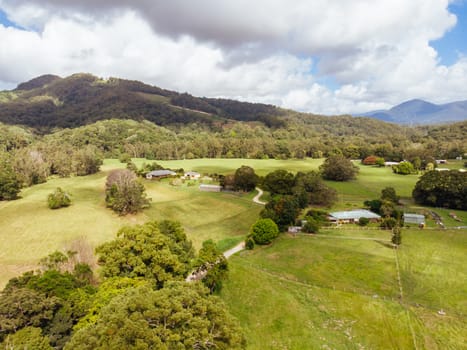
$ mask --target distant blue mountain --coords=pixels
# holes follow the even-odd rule
[[[467,120],[467,100],[438,105],[418,99],[408,101],[404,102],[388,110],[379,110],[355,115],[370,117],[389,122],[400,124],[431,124],[453,122]]]

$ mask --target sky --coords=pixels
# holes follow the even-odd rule
[[[0,90],[13,89],[20,83],[43,74],[55,74],[63,77],[80,72],[87,72],[103,78],[114,77],[137,80],[164,88],[199,96],[232,98],[244,101],[267,103],[300,111],[323,114],[358,113],[387,108],[417,97],[437,104],[467,99],[467,0],[227,0],[0,0]]]

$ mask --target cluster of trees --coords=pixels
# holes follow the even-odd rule
[[[254,169],[248,166],[242,166],[236,170],[234,174],[223,176],[219,176],[219,181],[224,190],[230,190],[239,191],[250,192],[255,189],[261,178],[255,173]]]
[[[14,170],[12,166],[12,158],[5,152],[0,152],[0,200],[12,200],[17,199],[19,193],[21,189],[21,184],[16,172]]]
[[[0,295],[0,346],[8,348],[48,349],[95,349],[99,348],[122,349],[244,349],[246,345],[243,333],[236,320],[232,318],[219,298],[210,293],[220,286],[227,270],[226,262],[221,260],[212,242],[205,243],[197,258],[191,243],[178,223],[165,221],[121,228],[115,240],[97,247],[98,261],[101,266],[101,283],[97,284],[90,266],[77,260],[73,251],[66,255],[57,251],[42,261],[42,270],[26,273],[19,277],[11,279]],[[205,266],[209,264],[220,267],[206,278],[207,289],[202,283],[188,283],[183,281],[194,266]]]
[[[92,174],[98,172],[102,163],[102,156],[95,146],[88,145],[82,148],[77,148],[69,147],[65,144],[38,144],[35,146],[30,146],[13,150],[9,152],[0,150],[0,200],[7,200],[16,199],[19,192],[22,187],[46,182],[49,175],[57,175],[63,177],[74,175],[81,176]]]
[[[398,208],[400,198],[393,187],[386,187],[381,191],[381,195],[379,199],[368,200],[363,203],[369,210],[382,216],[382,220],[381,225],[382,228],[393,229],[396,225],[402,226],[402,222],[403,212]],[[360,223],[363,225],[366,223],[362,222]]]
[[[416,184],[412,194],[415,201],[420,204],[438,207],[443,207],[455,209],[467,210],[467,172],[462,172],[455,170],[449,171],[430,171],[421,176]]]
[[[294,224],[302,209],[310,205],[331,206],[337,199],[337,192],[325,184],[319,172],[312,171],[307,173],[299,172],[295,175],[285,170],[277,170],[266,175],[261,184],[262,188],[271,193],[271,199],[259,215],[263,218],[270,218],[277,224],[280,230],[285,230],[289,225]]]

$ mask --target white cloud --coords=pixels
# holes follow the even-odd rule
[[[467,82],[467,61],[463,56],[451,67],[441,66],[436,52],[428,42],[441,37],[455,24],[456,19],[447,9],[448,0],[359,0],[353,1],[297,0],[292,3],[285,0],[231,1],[223,0],[199,0],[195,4],[180,0],[163,1],[81,0],[66,2],[55,0],[27,0],[20,3],[10,0],[0,0],[0,6],[15,23],[29,30],[0,27],[0,88],[9,88],[14,84],[44,73],[52,73],[64,76],[77,72],[89,72],[101,76],[115,76],[140,80],[163,87],[202,96],[225,97],[277,104],[285,107],[318,113],[336,113],[359,112],[387,107],[411,98],[425,98],[437,103],[466,98],[461,94]],[[319,83],[330,77],[339,87],[331,88]]]

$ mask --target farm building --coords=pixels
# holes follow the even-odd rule
[[[344,211],[336,212],[331,212],[329,216],[328,215],[328,220],[334,223],[356,223],[361,217],[366,218],[370,220],[370,222],[377,222],[382,218],[378,215],[368,210],[362,209],[357,210]]]
[[[184,173],[184,178],[187,179],[196,179],[196,180],[200,178],[201,174],[197,172],[191,171],[187,172]]]
[[[425,217],[424,215],[408,213],[404,213],[403,217],[404,221],[404,224],[416,224],[418,225],[425,224]]]
[[[202,184],[199,187],[200,191],[209,192],[220,192],[222,188],[220,185]]]
[[[175,176],[176,174],[176,173],[170,170],[156,170],[149,172],[146,174],[146,178],[149,179],[158,179],[165,178],[171,176]]]

